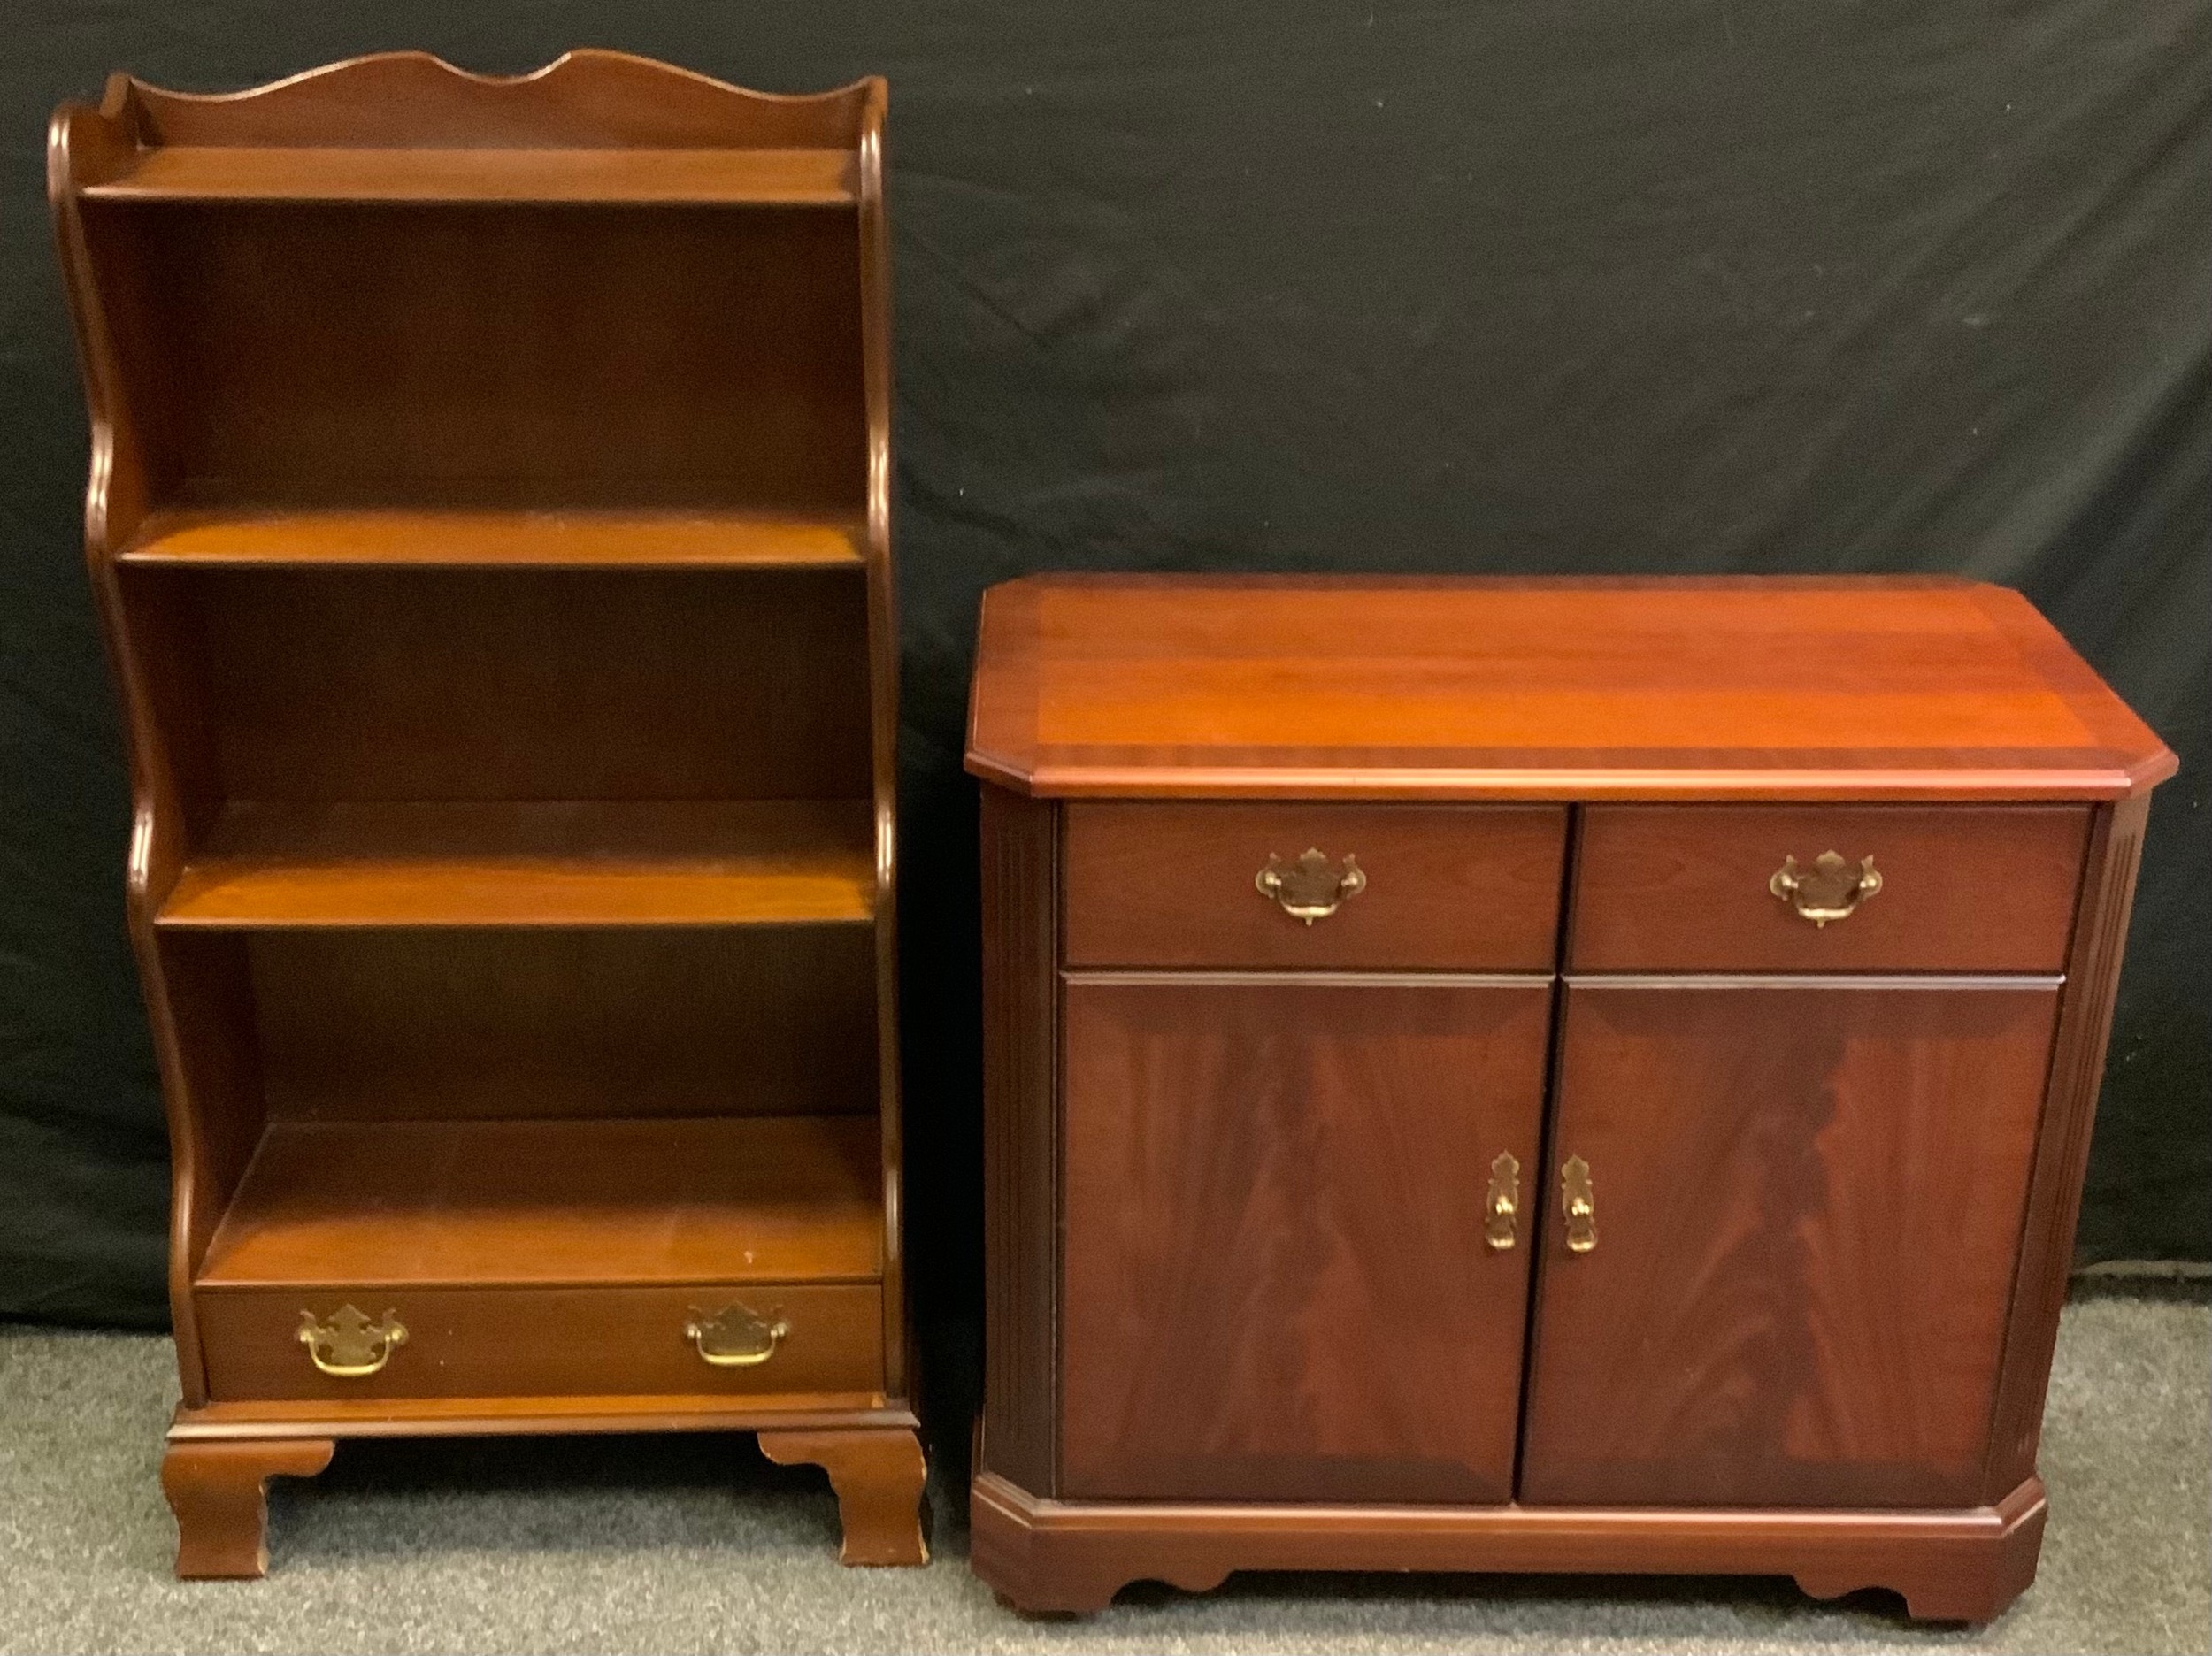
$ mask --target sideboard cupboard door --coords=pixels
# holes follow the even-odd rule
[[[1798,979],[1571,984],[1567,989],[1520,1492],[1525,1503],[1957,1507],[1978,1503],[2058,995],[2049,979]],[[1585,1223],[1566,1216],[1570,1184],[1587,1200]]]
[[[1061,1489],[1066,1497],[1495,1503],[1510,1498],[1551,985],[1546,978],[1070,975],[1065,988]],[[1493,1186],[1515,1213],[1494,1214]]]

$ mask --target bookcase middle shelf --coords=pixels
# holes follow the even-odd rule
[[[868,801],[749,801],[228,802],[156,912],[162,930],[376,926],[655,926],[870,922],[874,913],[873,827]]]

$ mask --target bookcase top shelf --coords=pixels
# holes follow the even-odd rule
[[[864,564],[865,525],[858,515],[795,515],[705,508],[636,510],[596,509],[493,510],[430,508],[290,507],[166,510],[150,513],[119,557],[126,565],[190,567],[389,566],[856,568]]]
[[[857,198],[853,151],[815,148],[690,150],[167,146],[139,149],[115,175],[84,188],[86,199],[108,202],[213,202],[503,204],[754,205],[782,207],[849,207]]]
[[[872,77],[826,93],[795,96],[760,92],[621,52],[581,49],[526,75],[476,75],[421,51],[368,55],[242,91],[208,94],[164,88],[123,73],[111,77],[99,106],[64,105],[49,139],[58,187],[97,200],[577,201],[849,204],[859,197],[864,150],[874,157],[885,105],[884,82]]]

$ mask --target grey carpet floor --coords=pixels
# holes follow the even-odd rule
[[[156,1484],[160,1434],[176,1392],[167,1342],[155,1338],[0,1326],[0,1650],[14,1652],[1581,1651],[1601,1652],[1955,1651],[2201,1652],[2212,1647],[2212,1314],[2203,1284],[2082,1285],[2066,1314],[2041,1457],[2053,1505],[2039,1581],[2008,1614],[1982,1630],[1914,1627],[1885,1593],[1817,1605],[1779,1581],[1242,1575],[1211,1596],[1140,1585],[1093,1620],[1026,1620],[1004,1610],[966,1568],[966,1538],[954,1491],[933,1488],[936,1560],[926,1569],[848,1571],[834,1564],[835,1506],[818,1470],[772,1467],[742,1437],[353,1444],[320,1480],[273,1486],[271,1576],[259,1583],[177,1583],[169,1575],[174,1536]]]

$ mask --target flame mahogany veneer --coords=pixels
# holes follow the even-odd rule
[[[2149,790],[2174,770],[2172,756],[2016,594],[1961,581],[1900,579],[1503,580],[1033,577],[986,594],[967,762],[982,779],[987,1365],[972,1484],[973,1568],[1018,1607],[1091,1610],[1140,1577],[1202,1591],[1242,1568],[1788,1574],[1814,1596],[1887,1587],[1919,1618],[1989,1619],[2032,1582],[2046,1515],[2037,1436]]]

